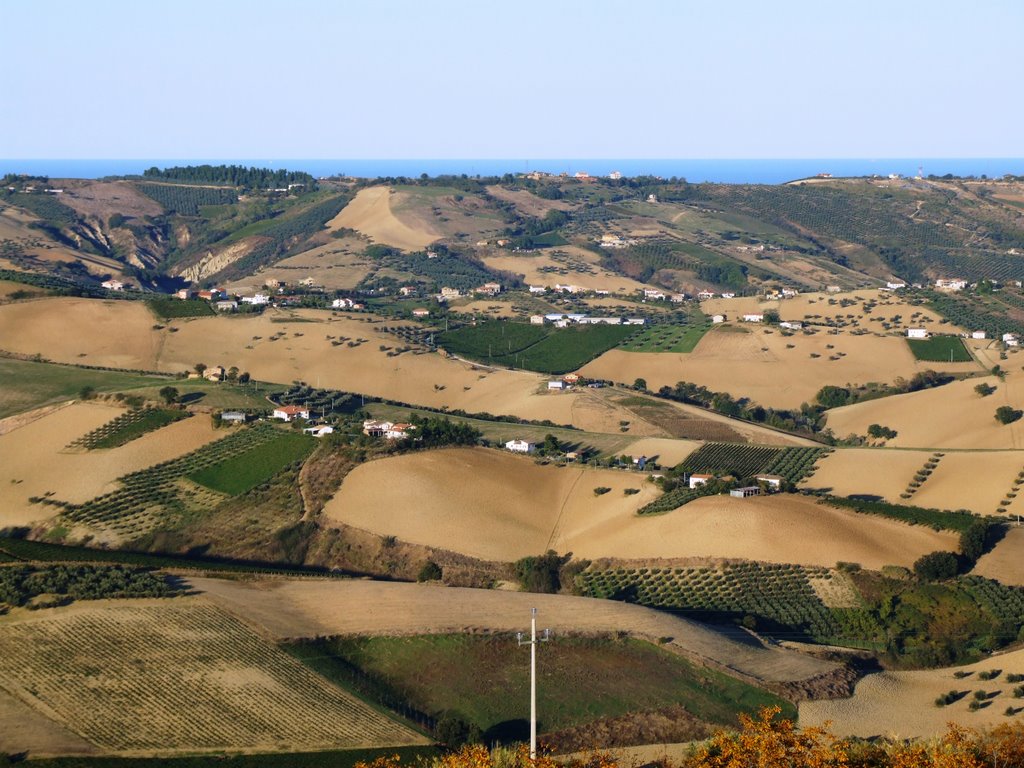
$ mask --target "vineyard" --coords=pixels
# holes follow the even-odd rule
[[[170,213],[176,213],[183,216],[200,216],[202,206],[234,204],[239,199],[236,189],[193,186],[178,184],[137,183],[136,186],[141,192],[157,202]]]
[[[939,313],[948,322],[969,330],[985,330],[991,337],[999,338],[1006,333],[1024,334],[1024,323],[1014,318],[1012,310],[1018,309],[1019,296],[1005,291],[992,295],[983,303],[976,297],[959,297],[947,294],[929,291],[923,294],[927,300],[927,306]]]
[[[138,537],[161,526],[171,528],[188,512],[211,509],[223,500],[223,496],[197,484],[187,482],[186,478],[218,466],[282,439],[286,439],[290,450],[293,434],[284,432],[269,424],[259,424],[234,433],[184,456],[120,478],[123,487],[82,504],[72,504],[48,497],[33,500],[63,507],[62,518],[69,522],[109,531],[123,537]],[[263,472],[271,471],[272,463],[261,463]],[[216,478],[220,473],[213,469],[211,477]],[[253,476],[246,476],[246,484],[252,481]]]
[[[196,299],[183,300],[172,298],[153,298],[145,300],[147,305],[155,316],[163,319],[211,316],[216,314],[209,302]]]
[[[774,474],[783,477],[786,482],[795,484],[811,472],[814,464],[828,449],[807,447],[779,448],[741,444],[707,443],[688,457],[682,466],[688,472],[710,472],[720,474],[732,474],[739,478],[748,478],[758,474]]]
[[[205,602],[184,598],[159,605],[97,605],[4,624],[0,629],[0,674],[56,713],[72,729],[106,751],[290,750],[424,743],[422,738],[322,678],[237,620]]]
[[[943,362],[970,362],[972,357],[960,338],[955,336],[934,336],[927,339],[907,339],[908,344],[915,358],[919,360]]]
[[[966,576],[961,579],[961,583],[965,588],[971,598],[1001,624],[1008,627],[1015,627],[1019,625],[1024,614],[1024,588],[1005,586],[996,581],[978,576]]]
[[[786,565],[747,562],[711,567],[617,569],[585,571],[577,577],[577,584],[582,593],[592,597],[623,600],[676,613],[695,619],[725,621],[753,617],[757,625],[775,634],[815,640],[819,642],[841,642],[852,645],[869,645],[878,641],[880,630],[872,616],[865,610],[857,608],[830,608],[824,604],[812,585],[812,580],[829,582],[838,577],[827,569]]]
[[[187,418],[190,414],[186,411],[155,408],[142,408],[128,411],[85,435],[71,442],[67,447],[72,448],[80,447],[88,450],[112,448],[125,444],[144,435],[182,419]]]
[[[627,351],[638,352],[690,353],[711,326],[705,324],[697,325],[660,324],[645,326],[641,332],[632,335],[622,342],[619,348]]]
[[[687,486],[681,486],[666,492],[662,496],[638,509],[636,514],[644,516],[656,515],[671,511],[708,494],[706,486],[702,485],[692,489]]]

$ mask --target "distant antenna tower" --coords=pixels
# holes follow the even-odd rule
[[[923,179],[923,166],[919,165],[917,177],[919,179]]]

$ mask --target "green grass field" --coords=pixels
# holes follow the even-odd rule
[[[246,492],[268,480],[292,462],[305,458],[315,448],[315,439],[298,433],[283,433],[269,442],[258,445],[244,453],[188,475],[189,479],[212,490],[233,496]]]
[[[452,353],[491,363],[551,374],[565,373],[577,369],[602,353],[616,346],[625,338],[635,331],[636,327],[601,325],[573,326],[561,329],[504,321],[491,321],[450,331],[439,336],[439,345]]]
[[[159,298],[147,299],[146,303],[156,316],[163,319],[210,316],[215,314],[213,307],[206,301],[194,299],[184,300],[169,298]]]
[[[643,331],[623,341],[619,348],[627,351],[638,352],[690,353],[710,327],[706,325],[689,325],[685,326],[669,325],[646,326]]]
[[[946,362],[969,362],[973,359],[959,337],[951,336],[934,336],[927,339],[907,339],[907,343],[916,359],[925,361]]]
[[[528,651],[516,647],[514,636],[436,635],[398,638],[340,638],[290,647],[291,652],[322,674],[346,686],[353,684],[353,669],[358,670],[356,679],[371,683],[372,693],[387,700],[402,699],[410,708],[434,717],[444,712],[455,712],[493,736],[525,718],[529,710],[529,672]],[[557,637],[538,653],[538,730],[543,733],[583,724],[601,718],[681,704],[694,716],[712,723],[733,724],[738,711],[752,712],[762,705],[778,704],[792,717],[795,707],[770,694],[712,670],[699,669],[683,659],[650,643],[630,639]]]
[[[155,393],[161,387],[174,383],[173,379],[125,372],[93,370],[67,365],[61,365],[0,358],[0,418],[26,411],[48,404],[76,398],[83,387],[90,386],[97,392],[133,391],[145,387],[151,387]]]

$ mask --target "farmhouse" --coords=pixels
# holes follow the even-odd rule
[[[758,496],[761,492],[760,487],[756,486],[751,486],[739,488],[731,489],[729,493],[731,497],[742,498],[753,496]]]
[[[384,431],[384,437],[389,440],[396,440],[408,437],[412,431],[416,430],[416,426],[405,423],[396,423],[391,426],[391,428]]]
[[[538,285],[529,285],[529,292],[532,294],[542,294],[547,291],[547,287]]]
[[[907,284],[902,281],[888,281],[886,284],[886,289],[892,291],[901,290],[906,288]]]
[[[285,284],[283,280],[272,278],[267,278],[264,283],[264,287],[272,290],[276,290],[282,288]]]
[[[568,284],[555,284],[554,290],[565,293],[575,294],[584,292],[585,289],[579,286]]]
[[[332,301],[331,306],[334,309],[351,309],[356,307],[355,302],[349,298],[337,298]]]
[[[399,289],[399,294],[404,297],[416,294],[417,290],[415,286],[404,286]]]
[[[210,301],[218,300],[224,296],[223,292],[219,289],[213,288],[214,289],[201,290],[196,294],[199,299]]]
[[[506,449],[513,452],[527,453],[528,454],[535,452],[537,445],[536,443],[520,439],[513,439],[504,444]]]
[[[829,285],[825,288],[827,293],[837,293],[841,292],[841,287],[837,285]]]
[[[123,291],[126,285],[122,282],[117,280],[107,280],[101,283],[102,287],[108,290],[115,291]]]
[[[363,433],[368,436],[375,437],[381,437],[394,426],[394,423],[388,421],[364,420],[363,425]]]
[[[694,489],[705,484],[714,479],[714,475],[695,473],[690,475],[689,480],[689,488]]]
[[[986,331],[974,331],[971,335],[971,339],[982,340],[986,339]]]
[[[311,435],[318,438],[334,432],[334,428],[329,425],[317,425],[319,426],[308,427],[303,429],[303,433]]]
[[[183,300],[188,300],[194,298],[197,294],[195,292],[188,289],[180,289],[173,295],[177,298]]]
[[[285,422],[289,422],[296,418],[309,419],[310,413],[308,409],[299,406],[291,405],[278,407],[274,410],[272,416],[275,418],[284,420]]]
[[[530,318],[530,323],[534,325],[543,325],[545,321],[545,317],[542,315],[532,315]]]
[[[914,339],[927,339],[929,336],[927,329],[921,328],[907,328],[907,338]]]
[[[778,475],[762,474],[755,477],[756,481],[766,484],[769,488],[776,491],[781,489],[784,478]]]
[[[791,330],[799,330],[803,327],[801,322],[789,321],[783,321],[779,323],[779,327]]]
[[[492,296],[496,295],[502,291],[502,285],[496,282],[488,282],[478,288],[474,292]]]
[[[548,390],[561,390],[565,389],[565,383],[560,380],[556,380],[552,381],[549,381],[547,385]]]
[[[644,289],[643,293],[645,300],[663,300],[666,298],[666,294],[660,290],[654,289]]]
[[[218,311],[236,311],[238,307],[238,302],[233,300],[224,300],[216,302],[215,306]]]
[[[562,378],[563,382],[568,385],[574,385],[580,383],[580,376],[574,373],[565,374]]]
[[[447,300],[460,297],[461,293],[458,289],[449,287],[441,287],[440,296],[443,300]]]
[[[626,318],[622,324],[627,325],[646,325],[646,319],[642,318]]]
[[[598,242],[600,247],[605,248],[613,248],[618,249],[626,247],[627,243],[620,236],[613,234],[603,234]]]
[[[426,317],[430,315],[430,310],[423,308],[414,308],[411,314],[415,317],[421,318]]]
[[[959,291],[965,289],[967,286],[967,281],[962,279],[943,279],[941,278],[936,280],[935,286],[938,290],[949,291]]]
[[[721,295],[723,299],[731,299],[735,298],[735,293],[731,292],[723,292]]]
[[[715,294],[714,292],[706,290],[702,290],[697,294],[698,300],[708,300],[714,298]]]
[[[203,377],[208,380],[215,381],[220,381],[224,378],[225,370],[222,366],[211,366],[203,370]]]
[[[241,298],[242,303],[244,303],[256,306],[269,304],[270,298],[267,294],[257,293],[252,296],[246,296]]]
[[[684,302],[687,297],[685,293],[677,293],[669,296],[670,301],[673,303],[680,303]]]
[[[1002,340],[1006,346],[1011,347],[1015,347],[1019,346],[1019,340],[1016,334],[1012,333],[1007,333],[1002,335]]]
[[[223,421],[231,423],[245,423],[246,419],[246,414],[238,411],[226,411],[221,413],[220,418]]]
[[[725,322],[726,318],[725,314],[717,314],[712,316],[712,323],[717,324]]]
[[[761,313],[747,313],[742,315],[742,320],[745,322],[758,323],[762,323],[764,320],[764,315]]]

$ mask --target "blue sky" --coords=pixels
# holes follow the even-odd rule
[[[586,158],[1020,157],[1024,111],[1020,34],[1024,26],[1024,4],[1015,0],[944,1],[886,0],[749,1],[569,0],[365,0],[361,2],[226,0],[0,0],[5,57],[0,70],[0,158],[262,157],[315,158]]]

